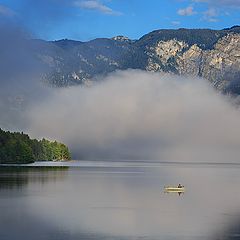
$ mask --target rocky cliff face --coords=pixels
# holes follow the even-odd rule
[[[218,89],[235,93],[240,92],[240,60],[240,27],[236,26],[231,28],[222,30],[197,29],[159,30],[147,34],[138,40],[133,41],[123,36],[119,36],[109,39],[97,39],[87,42],[82,42],[67,40],[62,40],[53,42],[35,41],[35,48],[37,52],[38,59],[47,67],[48,71],[44,76],[44,80],[53,85],[58,86],[65,86],[77,84],[89,84],[89,82],[97,80],[99,76],[102,76],[118,69],[126,69],[130,68],[158,72],[168,72],[183,75],[190,75],[203,77],[207,79]],[[239,91],[235,90],[239,85]]]
[[[217,88],[221,90],[226,88],[230,82],[238,79],[240,72],[240,34],[229,34],[219,39],[213,47],[213,49],[203,50],[196,44],[189,46],[186,42],[174,40],[162,41],[157,42],[155,46],[150,48],[147,51],[148,57],[148,65],[146,66],[146,70],[151,71],[158,71],[173,72],[182,75],[190,75],[203,77],[207,79]]]
[[[203,63],[200,75],[206,78],[212,82],[215,86],[221,89],[227,87],[228,83],[234,81],[238,81],[240,76],[240,34],[231,34],[224,37],[217,42],[213,50],[209,51],[203,53]]]

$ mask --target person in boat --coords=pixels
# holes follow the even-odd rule
[[[182,188],[183,186],[180,184],[178,184],[178,188]]]

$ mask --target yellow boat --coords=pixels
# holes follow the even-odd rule
[[[184,186],[180,187],[166,186],[168,187],[164,187],[164,191],[167,192],[175,192],[180,193],[185,192],[185,187]]]

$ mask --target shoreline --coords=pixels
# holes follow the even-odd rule
[[[0,164],[0,168],[3,167],[110,167],[145,167],[143,168],[150,167],[165,167],[169,166],[204,167],[209,167],[213,166],[218,167],[227,167],[231,168],[236,167],[240,167],[240,163],[238,162],[228,162],[230,163],[224,162],[186,162],[166,161],[162,161],[140,160],[86,160],[67,160],[65,161],[37,161],[33,163],[15,164]]]

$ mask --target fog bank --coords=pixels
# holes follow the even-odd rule
[[[6,24],[0,23],[0,30],[1,34],[0,43],[0,103],[0,127],[9,130],[20,131],[25,130],[28,123],[26,112],[27,112],[31,105],[37,105],[37,103],[47,96],[49,89],[43,86],[41,80],[42,76],[45,72],[43,65],[38,60],[34,48],[34,43],[30,38],[30,34],[20,27],[9,23]]]
[[[74,158],[83,159],[145,159],[165,161],[195,161],[206,162],[210,161],[219,162],[237,161],[240,153],[240,131],[238,127],[240,116],[239,111],[231,105],[226,98],[215,91],[206,80],[202,79],[155,73],[150,73],[134,70],[114,72],[104,80],[89,88],[73,87],[52,92],[50,96],[35,104],[30,110],[28,116],[29,123],[28,130],[33,137],[46,137],[63,141],[70,146]]]

